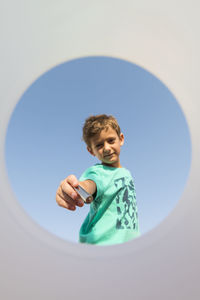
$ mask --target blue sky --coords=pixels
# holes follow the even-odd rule
[[[56,191],[60,181],[70,174],[75,174],[78,178],[84,170],[98,161],[87,152],[86,147],[82,139],[82,127],[85,120],[90,115],[103,113],[115,115],[125,137],[125,143],[121,151],[121,166],[128,168],[132,173],[136,189],[141,234],[147,232],[159,224],[173,209],[177,204],[182,193],[189,174],[191,159],[191,147],[189,131],[183,113],[174,96],[162,82],[148,71],[132,63],[116,58],[95,56],[76,59],[57,66],[47,72],[37,79],[25,92],[18,103],[11,117],[7,132],[5,148],[6,162],[9,179],[16,197],[30,217],[48,231],[68,241],[77,242],[79,229],[89,210],[89,204],[72,212],[58,206],[55,200]]]

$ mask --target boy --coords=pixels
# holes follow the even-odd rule
[[[112,116],[108,116],[106,114],[93,116],[87,118],[83,127],[83,139],[87,145],[87,149],[91,155],[96,156],[101,162],[89,168],[84,172],[79,180],[73,175],[68,176],[60,185],[57,191],[56,198],[57,204],[71,210],[76,210],[76,205],[81,207],[84,205],[83,201],[73,188],[80,184],[88,193],[92,194],[94,199],[90,205],[90,210],[80,229],[79,238],[79,242],[100,245],[108,245],[122,243],[139,236],[138,219],[135,190],[133,180],[129,171],[121,166],[120,161],[120,149],[124,142],[124,136],[120,129],[116,119]]]

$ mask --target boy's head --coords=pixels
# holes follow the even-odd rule
[[[87,148],[90,153],[98,158],[105,164],[116,166],[120,165],[119,160],[120,148],[124,142],[124,137],[119,126],[117,120],[113,116],[109,115],[101,114],[102,115],[91,116],[87,118],[83,127],[83,139],[87,145]]]

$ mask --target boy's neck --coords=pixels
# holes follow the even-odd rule
[[[114,168],[123,168],[120,163],[121,162],[119,162],[115,164],[107,164],[102,162],[102,166],[103,165]]]

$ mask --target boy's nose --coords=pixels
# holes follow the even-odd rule
[[[109,152],[110,150],[110,145],[106,143],[104,145],[104,152]]]

